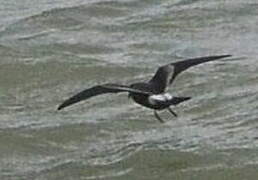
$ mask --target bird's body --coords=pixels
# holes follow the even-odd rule
[[[135,95],[131,95],[134,101],[137,102],[137,103],[150,108],[152,109],[161,110],[166,108],[170,106],[171,105],[170,103],[173,98],[169,93],[165,93],[163,94],[155,94],[147,96]]]
[[[157,93],[154,91],[152,90],[155,88],[152,88],[151,84],[146,83],[142,82],[144,83],[139,83],[133,84],[129,87],[143,91],[145,90],[146,91],[150,93],[145,95],[139,93],[129,92],[129,94],[128,96],[134,100],[137,103],[146,107],[157,110],[161,110],[166,108],[173,104],[173,100],[172,102],[173,96],[166,92],[167,93]]]
[[[172,84],[177,75],[189,68],[196,65],[207,62],[231,56],[229,55],[222,55],[220,56],[210,56],[191,59],[186,60],[168,64],[160,67],[150,81],[146,82],[135,83],[128,86],[124,85],[114,84],[106,84],[94,86],[79,93],[63,102],[58,108],[58,110],[65,108],[65,107],[94,96],[107,93],[111,93],[128,92],[128,97],[132,98],[135,102],[141,105],[154,110],[154,115],[160,122],[164,122],[159,116],[156,111],[166,109],[175,116],[178,115],[170,108],[171,104],[175,106],[182,102],[190,99],[192,97],[174,97],[167,92],[168,86]]]

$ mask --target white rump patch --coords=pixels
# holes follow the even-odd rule
[[[159,103],[160,102],[165,102],[170,100],[174,97],[168,93],[164,93],[166,94],[161,94],[153,95],[149,96],[148,101],[149,99],[149,103],[155,105]]]

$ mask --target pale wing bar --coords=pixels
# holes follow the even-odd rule
[[[169,64],[170,65],[166,65],[159,68],[151,80],[149,81],[152,85],[154,89],[156,94],[162,93],[165,92],[166,89],[170,82],[170,80],[174,73],[174,66],[172,66]]]

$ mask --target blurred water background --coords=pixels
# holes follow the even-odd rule
[[[158,179],[197,180],[256,180],[258,176],[258,73],[258,27],[257,0],[163,0],[159,1],[153,0],[30,0],[0,0],[0,157],[0,180],[45,180],[60,179],[65,180],[80,179],[84,180],[105,179],[143,179],[154,180]],[[84,89],[100,83],[113,82],[126,84],[149,79],[160,65],[192,57],[221,54],[233,54],[233,58],[205,64],[191,69],[179,76],[170,91],[173,95],[192,96],[193,99],[174,108],[180,117],[175,118],[165,111],[160,115],[166,120],[165,124],[159,123],[155,118],[152,111],[135,104],[127,98],[127,94],[100,96],[57,113],[56,108],[66,98]]]

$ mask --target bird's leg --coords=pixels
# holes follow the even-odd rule
[[[155,110],[154,109],[154,114],[157,119],[162,123],[164,123],[164,122]]]
[[[168,109],[170,113],[176,117],[178,116],[170,107],[166,108]]]

